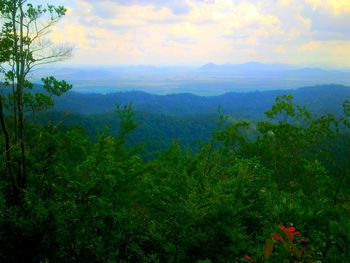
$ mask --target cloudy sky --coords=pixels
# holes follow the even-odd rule
[[[350,0],[183,0],[53,0],[48,2],[65,5],[68,9],[68,14],[53,31],[52,37],[55,42],[69,42],[75,45],[74,56],[69,63],[86,64],[187,64],[191,65],[211,62],[218,63],[237,63],[249,61],[257,61],[271,63],[280,63],[339,68],[343,67],[350,68]]]

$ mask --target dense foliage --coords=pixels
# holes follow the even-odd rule
[[[344,114],[337,118],[332,115],[314,117],[305,108],[293,106],[291,96],[281,96],[266,114],[272,120],[259,122],[253,126],[246,122],[231,122],[230,118],[222,116],[212,139],[202,145],[200,151],[195,154],[185,153],[176,142],[168,149],[152,160],[144,161],[135,148],[125,147],[126,136],[137,127],[130,107],[118,108],[120,127],[118,135],[114,137],[101,133],[96,141],[92,141],[81,128],[63,129],[56,125],[27,125],[27,134],[28,184],[24,194],[25,198],[19,207],[7,203],[4,180],[2,184],[0,223],[0,262],[248,262],[252,260],[270,262],[318,262],[347,262],[350,255],[349,187],[349,103],[344,103]],[[291,227],[296,228],[298,235],[290,234]],[[1,162],[1,173],[5,174],[5,166]],[[255,139],[251,139],[250,133],[256,133]],[[279,230],[285,225],[285,232]]]

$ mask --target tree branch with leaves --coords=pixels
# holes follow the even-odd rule
[[[30,81],[29,74],[35,67],[46,64],[62,61],[70,57],[72,52],[72,47],[68,45],[56,45],[48,38],[51,29],[66,13],[66,8],[62,6],[46,5],[47,6],[39,5],[35,6],[25,0],[0,0],[0,70],[1,75],[0,112],[0,118],[1,128],[4,139],[7,173],[6,178],[11,182],[10,199],[15,203],[20,203],[22,193],[26,190],[26,155],[25,126],[26,110],[36,111],[49,106],[53,104],[52,96],[58,96],[70,89],[71,85],[63,81],[58,81],[53,77],[43,78],[43,91],[34,93],[29,91],[34,87]]]

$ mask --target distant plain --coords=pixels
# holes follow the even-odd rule
[[[190,93],[203,96],[215,96],[230,92],[246,92],[259,90],[260,91],[286,89],[293,89],[308,86],[330,84],[337,84],[350,86],[350,70],[346,69],[340,70],[336,70],[304,67],[282,64],[266,64],[255,62],[249,62],[241,64],[230,64],[218,65],[211,63],[201,66],[63,66],[52,68],[45,68],[38,72],[34,73],[33,78],[38,80],[37,76],[54,74],[57,78],[64,79],[74,85],[73,91],[81,93],[96,93],[103,94],[128,91],[143,91],[149,93],[160,95],[180,93]]]

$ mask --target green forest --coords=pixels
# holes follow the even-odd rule
[[[34,84],[30,82],[30,72],[38,66],[63,60],[70,56],[71,46],[52,47],[48,42],[42,41],[50,27],[66,14],[64,6],[34,6],[23,0],[0,0],[0,67],[1,71],[0,114],[0,262],[196,262],[200,263],[221,262],[350,262],[350,100],[345,100],[336,106],[337,111],[327,113],[311,111],[306,107],[295,102],[291,94],[279,94],[270,107],[265,109],[264,117],[251,120],[237,119],[219,110],[217,115],[204,120],[191,115],[190,122],[195,123],[195,129],[185,132],[192,146],[198,138],[198,145],[191,149],[174,140],[166,149],[145,156],[139,144],[143,134],[138,133],[138,118],[131,104],[115,106],[115,113],[107,116],[115,126],[113,132],[103,127],[96,114],[93,121],[82,126],[82,117],[51,112],[56,98],[68,92],[73,87],[65,81],[43,76],[41,90],[33,92]],[[158,114],[154,121],[159,129],[165,121]],[[188,124],[185,118],[176,127],[180,130]],[[204,131],[197,131],[203,127],[200,123],[208,123]],[[71,121],[72,125],[60,125],[66,121]],[[47,24],[40,23],[44,17]],[[55,120],[44,120],[44,116]]]

